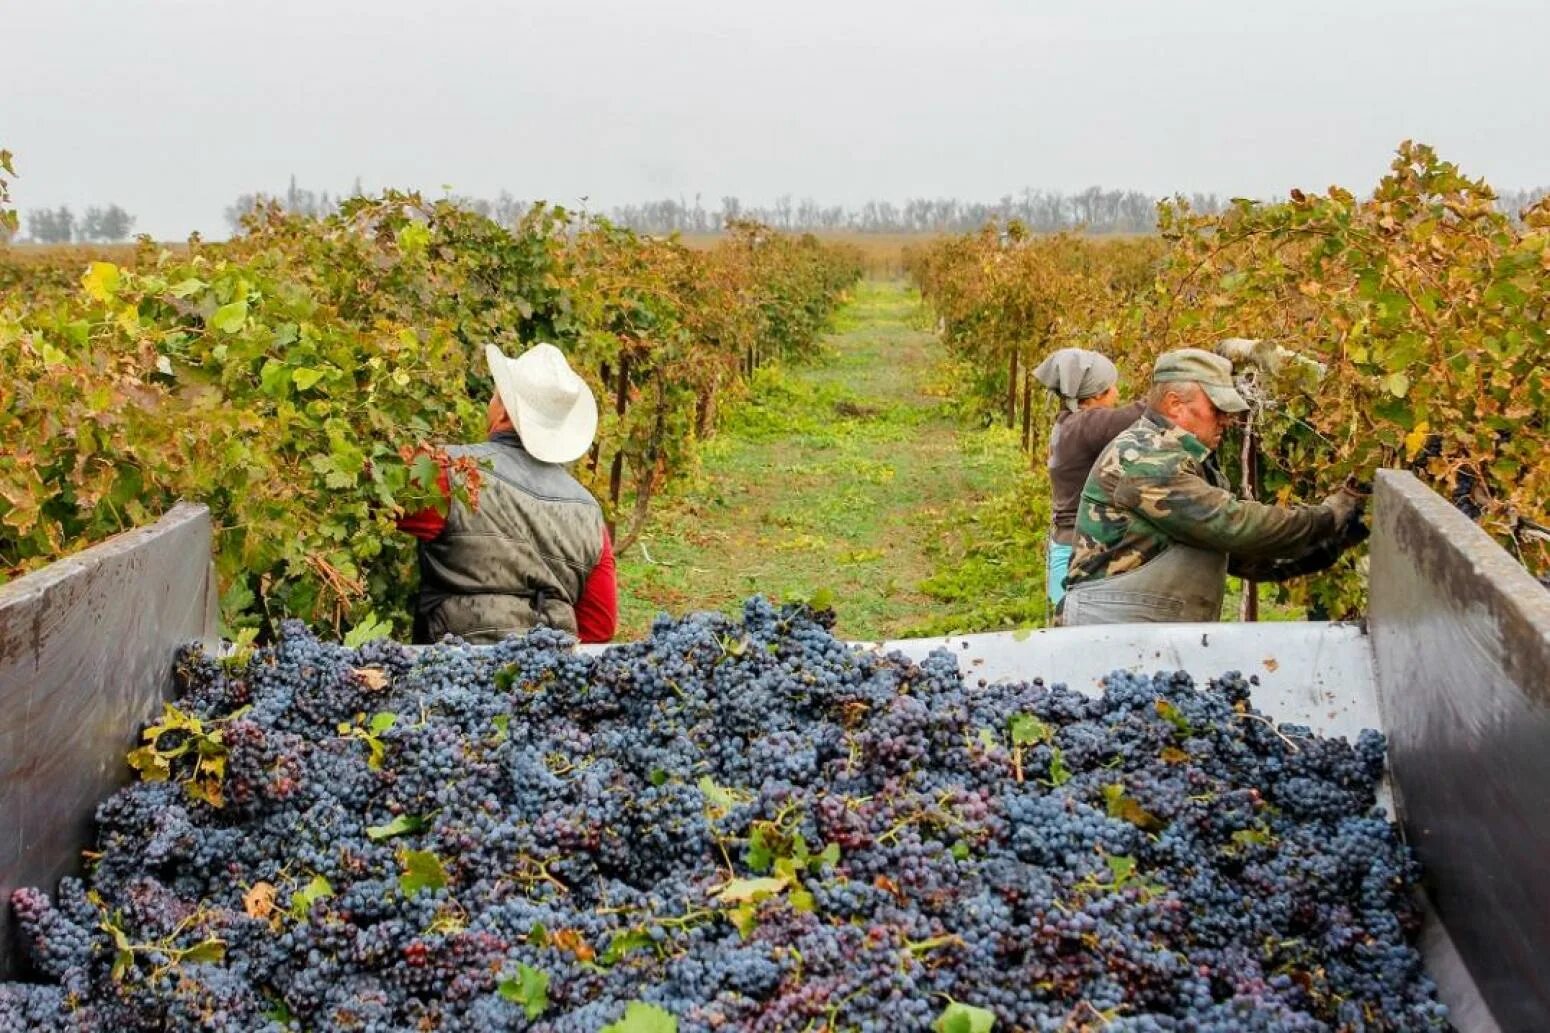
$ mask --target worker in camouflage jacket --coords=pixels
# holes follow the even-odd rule
[[[1327,567],[1364,534],[1358,516],[1363,498],[1345,487],[1317,505],[1272,506],[1239,499],[1231,491],[1212,454],[1227,428],[1248,406],[1234,385],[1230,361],[1200,348],[1166,352],[1156,362],[1144,416],[1108,444],[1095,463],[1082,490],[1076,522],[1076,544],[1061,611],[1064,625],[1219,620],[1227,574],[1259,580],[1281,580]]]

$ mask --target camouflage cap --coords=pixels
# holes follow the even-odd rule
[[[1152,379],[1153,383],[1176,382],[1191,382],[1199,384],[1215,407],[1221,412],[1234,413],[1247,411],[1249,406],[1234,386],[1231,361],[1223,357],[1202,349],[1187,348],[1167,352],[1159,356],[1155,363]]]

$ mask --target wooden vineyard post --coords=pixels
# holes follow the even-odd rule
[[[1251,501],[1257,501],[1258,465],[1259,452],[1257,434],[1252,409],[1244,427],[1241,455],[1241,484],[1243,497]],[[1252,622],[1259,621],[1257,582],[1245,579],[1243,583],[1243,596],[1240,607],[1240,620]]]
[[[622,488],[625,455],[624,444],[622,439],[618,450],[614,455],[610,472],[609,496],[611,513],[617,511]],[[628,409],[628,390],[630,366],[630,356],[626,354],[621,357],[616,393],[616,414],[622,420]],[[611,526],[610,534],[614,533]]]
[[[595,476],[600,462],[601,440],[595,437],[589,453],[588,467],[589,473]],[[600,366],[600,382],[605,385],[609,384],[611,371],[610,365],[605,359]]]
[[[1018,358],[1017,352],[1014,348],[1010,353],[1008,391],[1006,417],[1006,424],[1009,429],[1015,427],[1016,414]]]
[[[1030,451],[1032,443],[1032,412],[1033,380],[1032,371],[1025,368],[1024,373],[1023,406],[1022,437],[1022,447],[1024,451]]]

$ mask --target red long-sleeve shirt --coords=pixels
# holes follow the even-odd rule
[[[581,596],[574,606],[580,640],[585,643],[603,643],[611,641],[617,629],[617,586],[616,565],[609,534],[605,525],[599,559],[588,576]],[[423,541],[431,541],[438,537],[446,527],[446,517],[434,506],[404,516],[397,521],[399,529]],[[443,467],[437,481],[444,497],[450,500],[452,492],[447,472]]]

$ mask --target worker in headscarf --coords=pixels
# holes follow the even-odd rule
[[[1075,347],[1059,349],[1047,357],[1034,371],[1035,378],[1062,401],[1050,438],[1048,463],[1052,501],[1052,521],[1047,554],[1047,595],[1052,606],[1058,606],[1065,594],[1064,584],[1075,542],[1075,522],[1081,491],[1094,461],[1113,438],[1141,417],[1144,407],[1139,401],[1119,408],[1118,371],[1113,361],[1095,351]]]
[[[449,457],[472,457],[485,467],[476,509],[452,497],[444,470],[440,484],[448,499],[444,511],[433,507],[400,519],[398,527],[420,539],[421,588],[416,605],[415,641],[432,642],[449,633],[473,643],[489,643],[543,624],[560,628],[587,642],[609,642],[617,627],[617,593],[614,554],[600,505],[563,465],[581,457],[591,445],[597,425],[597,406],[590,388],[552,344],[537,344],[513,360],[490,344],[485,354],[496,388],[489,404],[487,442],[445,449]]]

